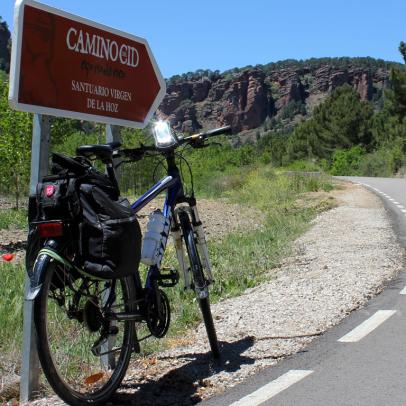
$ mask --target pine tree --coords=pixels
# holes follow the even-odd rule
[[[392,68],[390,77],[391,85],[391,90],[387,94],[388,100],[391,104],[389,107],[393,115],[397,115],[399,119],[403,119],[406,115],[406,72],[404,69]],[[399,47],[399,51],[400,51],[406,64],[406,43],[401,42]]]
[[[361,101],[358,93],[350,85],[344,85],[334,91],[327,100],[316,108],[311,119],[297,126],[294,131],[288,145],[288,153],[290,159],[297,159],[313,157],[330,159],[333,152],[337,149],[346,149],[356,145],[368,147],[371,143],[372,135],[370,129],[370,120],[373,114],[373,109],[370,103]]]
[[[382,111],[376,114],[372,122],[372,131],[375,143],[378,146],[387,145],[395,142],[395,140],[399,138],[404,139],[406,145],[406,70],[392,67],[390,77],[390,89],[385,92],[385,102]],[[400,53],[401,53],[406,65],[406,43],[401,42],[399,48]]]

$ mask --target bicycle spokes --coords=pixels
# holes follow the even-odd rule
[[[48,342],[58,373],[67,384],[75,391],[82,393],[99,390],[111,376],[124,339],[124,323],[119,323],[106,318],[104,305],[105,299],[110,293],[111,283],[80,279],[76,281],[70,280],[68,275],[57,268],[51,282],[58,281],[50,286],[46,312],[46,323]],[[116,284],[114,295],[114,312],[125,311],[125,295],[120,284]]]

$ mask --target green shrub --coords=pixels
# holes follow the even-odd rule
[[[338,150],[334,152],[332,159],[332,165],[330,171],[331,175],[347,175],[347,176],[360,174],[360,167],[362,159],[365,154],[365,150],[360,146],[355,146],[350,149],[346,150]]]
[[[290,163],[286,168],[287,169],[293,171],[298,171],[315,172],[319,172],[321,169],[319,165],[316,162],[308,160],[298,160]]]
[[[389,177],[393,175],[397,170],[401,168],[402,164],[405,160],[403,154],[400,154],[398,148],[390,149],[382,148],[370,154],[365,155],[360,165],[360,174],[363,176],[372,176]]]
[[[297,114],[305,115],[306,113],[306,105],[301,101],[291,101],[282,109],[281,114],[281,118],[284,119],[288,119],[292,120]]]

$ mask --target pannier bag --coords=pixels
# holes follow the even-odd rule
[[[80,216],[81,210],[79,197],[75,189],[75,178],[63,174],[46,176],[37,185],[36,190],[36,194],[29,197],[28,212],[29,231],[27,238],[26,261],[26,267],[29,277],[32,278],[32,270],[38,253],[42,247],[44,241],[41,239],[35,223],[50,220],[71,220],[76,219]]]
[[[41,247],[41,240],[38,232],[35,226],[31,223],[38,220],[38,208],[37,199],[35,195],[29,196],[28,209],[28,215],[29,229],[27,238],[26,259],[26,269],[28,273],[29,278],[32,278],[32,271],[36,258]]]
[[[79,187],[83,218],[79,226],[81,256],[83,260],[84,271],[98,277],[107,279],[121,277],[135,273],[138,269],[140,259],[141,243],[141,231],[134,212],[126,199],[113,200],[99,187],[89,184],[83,184]]]
[[[62,177],[56,175],[44,177],[42,182],[37,185],[38,218],[38,220],[66,220],[75,219],[81,212],[79,197],[76,190],[76,178]]]
[[[47,176],[37,185],[36,196],[31,196],[29,204],[29,234],[27,244],[27,270],[30,277],[35,259],[44,242],[40,237],[34,223],[51,220],[62,220],[70,223],[68,241],[72,241],[76,244],[75,251],[79,254],[75,259],[75,264],[84,269],[85,272],[99,278],[108,279],[126,276],[135,273],[139,266],[142,236],[138,222],[127,200],[118,198],[117,190],[106,175],[86,165],[82,174],[73,173],[63,168],[64,160],[73,158],[65,157],[61,154],[53,154],[53,175]],[[79,159],[76,164],[83,165]],[[56,170],[55,159],[59,167]]]

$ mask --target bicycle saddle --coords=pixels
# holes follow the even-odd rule
[[[86,172],[88,168],[87,166],[70,157],[67,156],[59,153],[53,153],[52,156],[52,161],[55,166],[56,163],[57,167],[57,172],[61,171],[59,170],[67,169],[78,175],[84,175]]]
[[[83,156],[87,158],[95,157],[103,161],[110,160],[112,159],[113,150],[117,150],[121,146],[121,142],[112,142],[105,144],[85,145],[78,147],[76,151],[77,155]]]

